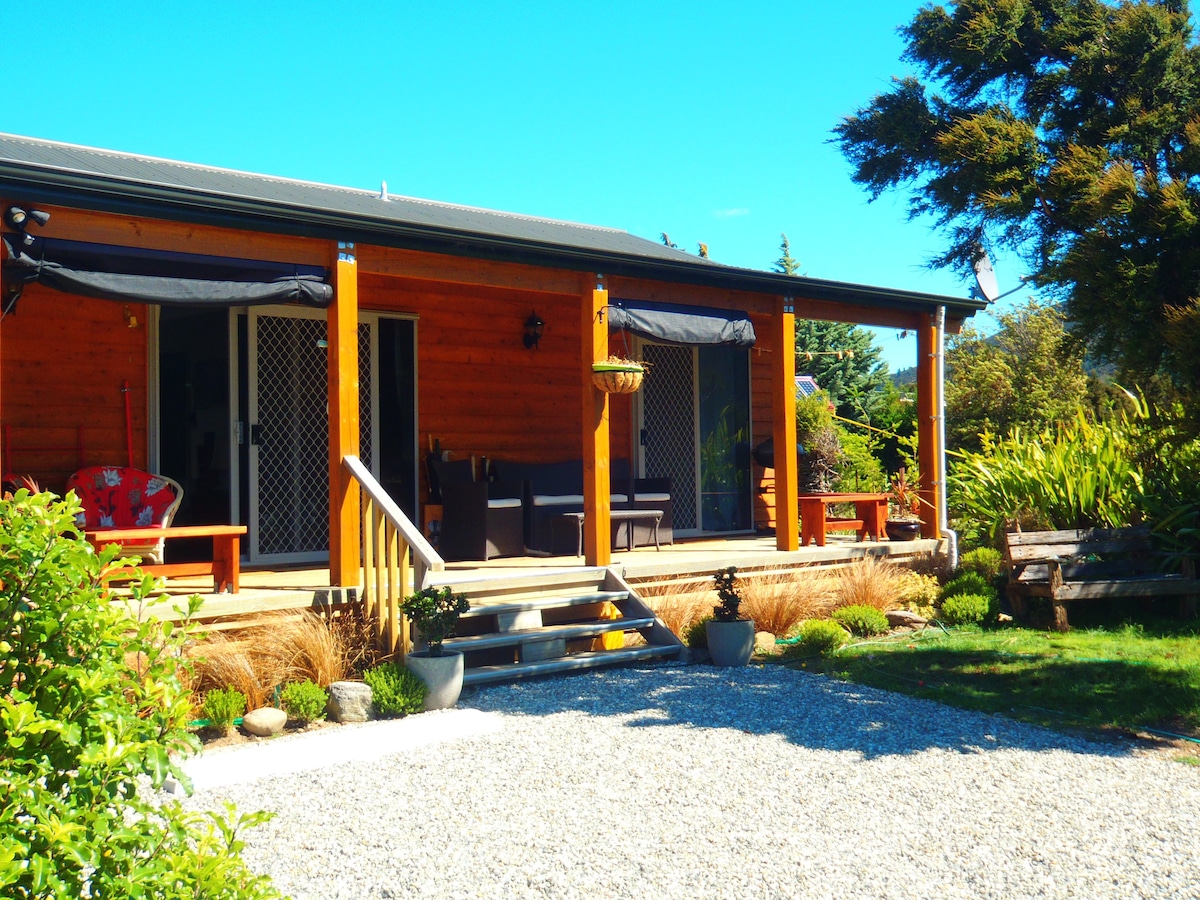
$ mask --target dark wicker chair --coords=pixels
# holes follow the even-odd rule
[[[525,553],[523,534],[524,515],[521,485],[503,482],[478,482],[473,480],[473,467],[469,459],[452,462],[429,460],[431,484],[440,492],[442,507],[439,554],[448,561],[483,560],[503,556],[519,556]]]

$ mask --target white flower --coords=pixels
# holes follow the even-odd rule
[[[136,523],[137,526],[149,526],[153,524],[153,509],[150,507],[144,507],[138,515]]]
[[[121,476],[119,471],[114,468],[106,468],[102,470],[105,483],[106,486],[112,487],[121,484]]]
[[[113,527],[114,523],[112,514],[101,514],[100,519],[100,527]]]
[[[148,481],[145,488],[145,496],[152,496],[167,486],[166,481],[156,476]]]

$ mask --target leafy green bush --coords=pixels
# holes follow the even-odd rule
[[[244,694],[234,689],[219,688],[210,691],[206,694],[203,706],[203,713],[213,727],[225,729],[232,729],[236,718],[243,716],[246,710],[246,699]]]
[[[470,609],[469,602],[463,594],[454,594],[448,585],[441,588],[426,588],[406,598],[401,605],[401,610],[428,644],[429,656],[441,656],[444,640],[453,636],[459,617]]]
[[[686,629],[683,636],[683,641],[687,647],[694,649],[707,649],[707,631],[706,626],[707,622],[715,620],[713,616],[703,616],[690,624]]]
[[[372,690],[372,699],[378,713],[385,717],[401,717],[422,711],[427,691],[426,685],[414,674],[405,668],[394,663],[385,663],[367,670],[364,674],[364,681]]]
[[[996,579],[1000,572],[1003,562],[1003,554],[997,549],[990,547],[979,547],[962,555],[959,562],[959,569],[964,572],[971,572],[979,574],[990,583]]]
[[[998,614],[998,602],[995,596],[970,593],[960,593],[948,597],[942,602],[941,617],[946,624],[953,625],[976,624],[988,624],[995,621]]]
[[[941,587],[936,575],[922,574],[909,570],[905,570],[899,584],[897,597],[905,608],[927,617],[933,614],[933,608],[940,599]]]
[[[832,653],[846,644],[850,637],[847,631],[835,621],[824,619],[811,619],[802,624],[798,636],[800,640],[785,651],[785,656],[811,656]]]
[[[290,718],[302,723],[307,723],[325,718],[329,696],[326,690],[311,680],[288,683],[282,690],[280,698],[282,708]]]
[[[968,594],[976,594],[988,597],[997,597],[997,592],[990,582],[982,575],[976,572],[964,572],[943,586],[940,593],[940,599],[944,603],[946,599],[957,595]]]
[[[882,492],[887,490],[888,479],[883,467],[876,455],[876,442],[867,435],[853,432],[838,425],[835,429],[842,451],[837,474],[833,486],[835,490],[847,492]]]
[[[233,809],[207,815],[186,813],[177,802],[146,800],[144,781],[158,789],[169,776],[189,785],[177,760],[198,750],[198,741],[186,730],[191,713],[183,650],[192,626],[131,619],[124,606],[111,604],[103,574],[117,563],[118,547],[95,553],[74,527],[78,502],[21,490],[10,500],[0,500],[0,776],[5,800],[0,805],[0,896],[18,898],[52,897],[145,898],[207,897],[222,900],[280,897],[266,878],[249,873],[240,857],[242,829],[266,821],[268,814],[237,815]],[[147,577],[131,585],[132,605],[148,605],[156,583]]]
[[[1001,441],[985,442],[982,452],[957,451],[949,480],[950,501],[967,541],[982,540],[992,544],[1010,523],[1019,523],[1028,530],[1067,529],[1093,527],[1119,527],[1137,522],[1147,505],[1147,479],[1138,454],[1140,423],[1149,414],[1142,403],[1135,413],[1100,423],[1090,422],[1080,413],[1075,419],[1038,433],[1028,433],[1016,427]]]
[[[873,607],[858,605],[852,605],[836,609],[830,618],[855,636],[869,636],[887,633],[891,628],[884,613]]]

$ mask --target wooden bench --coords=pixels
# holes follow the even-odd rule
[[[195,525],[194,526],[142,527],[115,529],[91,529],[84,532],[86,539],[98,548],[108,544],[129,541],[182,538],[211,537],[213,541],[213,558],[211,562],[201,562],[147,565],[139,567],[147,574],[165,577],[212,574],[214,581],[214,593],[230,592],[236,594],[239,589],[240,567],[240,537],[247,533],[247,525]]]
[[[819,546],[825,546],[825,536],[828,531],[853,530],[858,532],[860,541],[872,537],[877,541],[883,539],[885,522],[887,518],[887,494],[861,493],[830,493],[798,494],[801,519],[801,531],[802,545],[807,546],[812,539]],[[827,516],[826,506],[833,503],[853,503],[855,507],[855,519],[831,518]]]
[[[1200,581],[1196,580],[1194,561],[1185,557],[1178,572],[1163,572],[1155,566],[1163,557],[1152,550],[1147,528],[1118,528],[1036,532],[1010,532],[1005,535],[1005,553],[1008,572],[1007,592],[1016,619],[1025,619],[1027,597],[1046,597],[1052,603],[1055,629],[1068,631],[1067,602],[1111,598],[1181,596],[1180,614],[1187,617],[1195,616]]]

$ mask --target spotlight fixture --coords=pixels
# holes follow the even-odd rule
[[[23,244],[28,245],[33,243],[33,238],[27,234],[27,228],[31,222],[43,228],[50,219],[50,214],[41,210],[33,209],[27,211],[17,206],[11,206],[4,212],[4,221],[16,232],[24,236]]]
[[[524,329],[523,342],[526,349],[537,349],[544,330],[544,321],[537,315],[536,311],[532,311],[529,317],[524,324]]]

